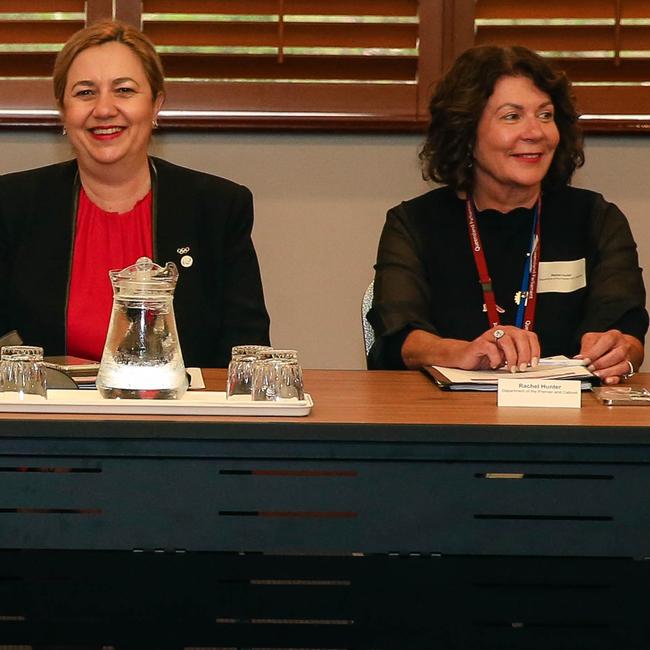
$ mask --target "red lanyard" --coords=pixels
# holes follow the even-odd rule
[[[541,215],[541,193],[536,203],[529,251],[524,269],[520,299],[525,306],[525,310],[519,309],[516,326],[529,330],[533,330],[536,303],[541,231],[540,227]],[[481,241],[471,196],[466,199],[466,214],[470,241],[487,311],[490,327],[495,327],[501,324],[497,308],[494,291]]]

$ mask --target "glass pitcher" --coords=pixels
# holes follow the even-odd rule
[[[140,257],[135,264],[122,270],[109,271],[114,293],[112,312],[96,384],[101,395],[106,398],[178,399],[185,393],[188,383],[177,332],[173,308],[173,296],[178,276],[178,269],[171,261],[163,268],[146,257]]]

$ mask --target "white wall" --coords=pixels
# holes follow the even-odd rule
[[[255,242],[261,264],[267,302],[272,322],[272,342],[277,346],[298,348],[305,367],[338,368],[365,368],[359,311],[361,296],[371,278],[377,243],[387,208],[428,189],[422,180],[416,156],[421,137],[414,135],[240,134],[176,132],[155,134],[152,152],[176,163],[228,177],[252,188],[256,206]],[[650,139],[642,136],[618,138],[598,136],[587,139],[587,164],[576,176],[574,184],[599,190],[610,200],[616,202],[628,216],[639,247],[642,265],[650,267],[650,223],[645,214],[650,206],[650,184],[646,179],[650,166]],[[53,132],[0,131],[0,173],[42,165],[71,157],[65,138]]]

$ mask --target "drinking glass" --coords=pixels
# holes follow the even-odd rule
[[[240,354],[238,355],[233,355],[232,359],[228,367],[226,389],[226,397],[229,398],[239,395],[251,395],[252,379],[253,366],[257,360],[256,354]]]
[[[226,390],[226,397],[229,398],[238,395],[251,395],[252,375],[253,364],[257,359],[257,355],[268,350],[272,350],[271,346],[242,344],[238,345],[232,347],[231,356],[231,361],[228,367]]]
[[[252,382],[252,400],[257,401],[281,401],[287,399],[304,400],[304,388],[302,370],[296,359],[285,358],[258,359],[253,365]]]
[[[27,394],[47,398],[46,369],[43,362],[43,347],[15,345],[17,346],[3,346],[0,350],[0,392],[15,393],[18,398],[23,400]]]

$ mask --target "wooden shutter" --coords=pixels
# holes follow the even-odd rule
[[[191,123],[198,125],[295,126],[320,127],[335,124],[339,127],[366,125],[394,127],[415,126],[424,118],[418,111],[418,87],[432,75],[419,66],[421,4],[436,4],[437,0],[420,3],[416,0],[142,0],[141,25],[161,52],[167,78],[168,96],[162,115],[162,124]],[[435,29],[426,35],[435,38]]]
[[[591,130],[610,130],[621,128],[636,130],[646,128],[650,123],[650,0],[477,0],[475,7],[475,43],[480,44],[494,43],[503,45],[516,44],[524,45],[554,59],[558,66],[565,70],[574,83],[576,98],[586,126]]]
[[[70,36],[89,22],[111,14],[111,0],[0,0],[0,124],[8,125],[21,124],[53,124],[57,119],[51,81],[51,74],[56,53]]]

